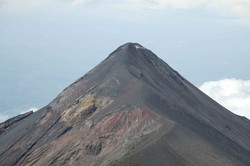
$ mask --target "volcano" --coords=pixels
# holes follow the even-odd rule
[[[60,166],[64,165],[71,166],[250,166],[250,122],[247,118],[235,115],[214,101],[189,82],[151,51],[136,43],[128,43],[121,46],[113,52],[103,61],[93,69],[65,89],[48,105],[34,113],[31,112],[14,117],[0,124],[0,166]]]

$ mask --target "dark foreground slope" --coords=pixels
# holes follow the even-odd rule
[[[49,165],[98,166],[199,166],[237,166],[250,165],[250,121],[246,118],[237,116],[224,108],[208,97],[191,84],[150,51],[138,44],[129,43],[120,47],[95,68],[68,87],[47,106],[32,114],[28,114],[14,118],[0,125],[0,166],[7,166],[32,166],[36,165],[43,166]]]

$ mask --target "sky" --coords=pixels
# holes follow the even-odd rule
[[[250,0],[119,0],[37,0],[0,0],[0,105],[0,122],[28,110],[36,110],[46,105],[66,87],[99,63],[120,45],[129,42],[136,42],[151,50],[192,83],[232,112],[250,118],[250,68],[250,46]]]

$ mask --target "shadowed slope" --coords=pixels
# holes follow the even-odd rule
[[[6,128],[1,128],[0,141],[0,165],[82,165],[86,166],[111,165],[140,165],[144,166],[151,165],[209,165],[213,166],[228,165],[250,165],[250,123],[248,119],[237,116],[225,109],[200,91],[149,50],[136,43],[127,43],[110,54],[106,59],[93,69],[68,87],[47,106],[36,112],[8,125],[0,124]]]

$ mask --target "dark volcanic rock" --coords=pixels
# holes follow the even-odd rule
[[[86,154],[89,155],[97,155],[101,152],[102,148],[102,143],[97,143],[99,144],[88,144],[86,147]]]
[[[45,107],[33,114],[29,113],[20,115],[0,124],[0,166],[44,166],[48,165],[99,166],[127,166],[131,165],[142,166],[164,166],[168,165],[181,166],[219,166],[223,165],[230,166],[250,166],[250,123],[248,119],[236,115],[224,108],[200,91],[153,53],[149,50],[136,43],[128,43],[121,46],[96,67],[69,86],[50,103]]]
[[[34,112],[32,111],[28,111],[30,112],[27,112],[23,114],[18,115],[2,123],[0,123],[0,135],[2,134],[7,130],[8,130],[9,127],[14,124],[21,120],[22,120],[29,116]]]

